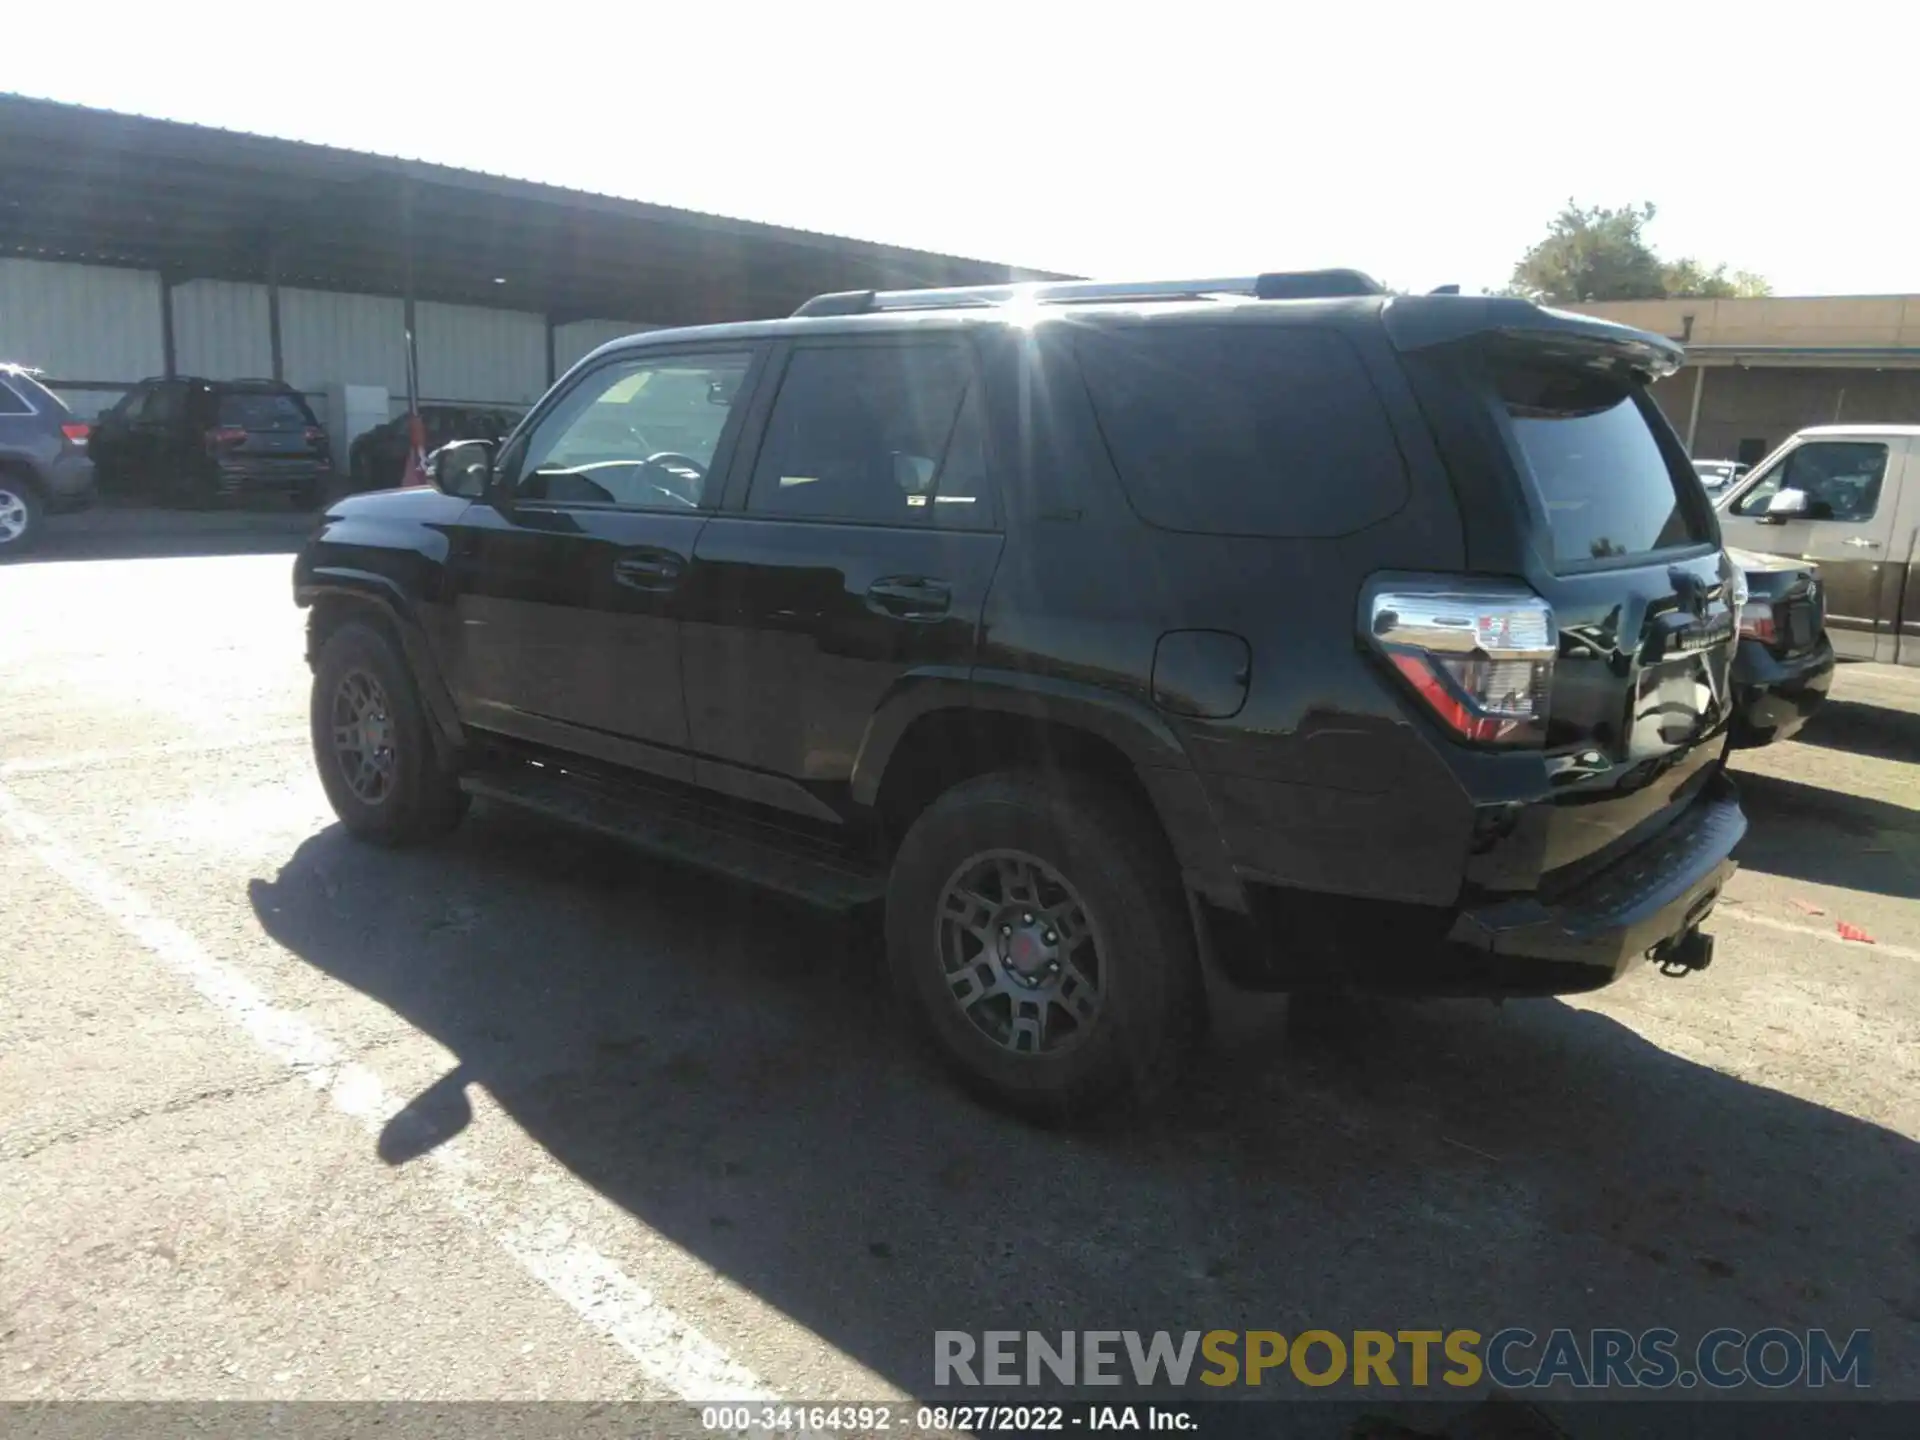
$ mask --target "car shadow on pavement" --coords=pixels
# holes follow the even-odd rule
[[[1920,713],[1855,699],[1829,698],[1797,735],[1797,742],[1880,758],[1920,764]]]
[[[432,850],[388,852],[353,844],[337,826],[306,840],[275,878],[251,882],[253,909],[276,942],[438,1040],[458,1064],[410,1103],[378,1140],[386,1162],[404,1165],[470,1124],[469,1087],[480,1086],[559,1162],[617,1206],[899,1387],[926,1396],[936,1329],[1201,1329],[1668,1326],[1694,1337],[1715,1326],[1818,1325],[1875,1332],[1875,1393],[1920,1395],[1920,1147],[1897,1132],[1678,1056],[1607,1016],[1560,1001],[1318,1004],[1238,1023],[1164,1114],[1083,1134],[1039,1131],[976,1106],[932,1071],[885,993],[871,924],[834,921],[514,815],[481,806],[454,838]]]
[[[1735,776],[1750,829],[1735,855],[1745,867],[1806,882],[1920,900],[1920,810],[1768,774],[1742,771]]]

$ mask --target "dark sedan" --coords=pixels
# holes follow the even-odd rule
[[[1730,673],[1736,706],[1732,742],[1737,748],[1762,746],[1794,735],[1825,701],[1835,668],[1835,654],[1825,632],[1824,595],[1817,566],[1807,562],[1731,548],[1728,553],[1744,574],[1749,596],[1741,608],[1740,639]]]

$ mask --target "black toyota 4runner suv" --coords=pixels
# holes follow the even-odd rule
[[[1667,339],[1506,298],[1388,297],[1357,272],[1218,281],[829,295],[782,320],[649,333],[608,345],[573,367],[506,440],[442,450],[431,487],[338,502],[297,558],[296,598],[309,607],[313,747],[330,800],[349,831],[384,844],[418,841],[456,825],[471,794],[530,808],[832,907],[884,900],[887,957],[910,1009],[960,1076],[1003,1104],[1058,1115],[1165,1088],[1203,1026],[1203,966],[1249,987],[1383,986],[1431,994],[1548,994],[1599,987],[1647,956],[1678,972],[1711,958],[1701,925],[1729,874],[1745,821],[1723,772],[1736,592],[1706,495],[1644,386],[1681,358]]]

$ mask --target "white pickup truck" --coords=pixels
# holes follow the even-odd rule
[[[1803,429],[1715,500],[1726,545],[1817,563],[1825,590],[1826,622],[1835,652],[1842,657],[1920,666],[1920,425],[1846,425]]]

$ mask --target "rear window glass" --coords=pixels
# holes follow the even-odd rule
[[[0,407],[11,413],[24,413],[34,410],[58,413],[71,413],[63,399],[40,383],[30,374],[11,372],[0,379]]]
[[[1081,334],[1075,346],[1100,427],[1130,502],[1145,521],[1162,528],[1205,533],[1302,537],[1345,534],[1391,515],[1405,503],[1406,472],[1386,415],[1356,354],[1340,335],[1303,326],[1241,326],[1180,327],[1150,326]]]
[[[315,423],[303,401],[292,395],[269,392],[225,392],[218,396],[217,423],[224,426],[260,431],[299,430]]]
[[[1548,517],[1556,561],[1582,562],[1632,556],[1709,539],[1705,524],[1683,502],[1672,469],[1632,392],[1614,380],[1582,372],[1544,368],[1510,367],[1498,373],[1499,394]]]

